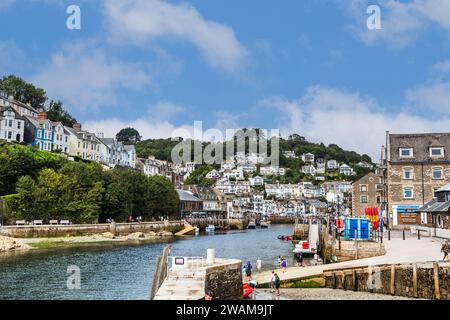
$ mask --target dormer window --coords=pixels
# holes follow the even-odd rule
[[[413,148],[400,148],[399,151],[399,156],[402,158],[409,158],[413,157]]]
[[[443,157],[444,155],[444,147],[430,147],[430,157]]]

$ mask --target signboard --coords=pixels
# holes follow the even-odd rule
[[[398,213],[398,223],[404,225],[419,225],[420,223],[420,214],[418,213]]]

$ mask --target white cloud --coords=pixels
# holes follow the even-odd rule
[[[119,97],[118,91],[125,89],[137,90],[142,89],[151,85],[151,77],[144,71],[147,67],[138,64],[126,63],[120,61],[110,56],[103,49],[98,48],[91,44],[83,44],[79,43],[67,45],[59,52],[52,55],[49,65],[45,65],[40,72],[35,75],[31,82],[46,89],[49,96],[63,100],[70,107],[84,110],[91,109],[95,110],[103,106],[117,105]]]
[[[213,67],[221,70],[234,72],[240,69],[244,64],[247,54],[247,50],[237,39],[232,28],[214,21],[206,20],[193,6],[186,4],[175,5],[161,0],[125,0],[121,1],[105,0],[104,6],[108,29],[112,40],[116,43],[123,44],[133,43],[139,45],[144,45],[153,40],[164,37],[185,40],[195,45]]]
[[[186,111],[186,107],[179,105],[169,101],[158,101],[158,102],[152,105],[150,105],[148,111],[150,116],[153,118],[161,120],[168,120],[172,117]]]
[[[264,99],[259,105],[278,109],[284,115],[279,119],[280,126],[286,128],[281,132],[285,135],[291,133],[298,133],[305,136],[312,141],[337,144],[346,149],[353,150],[370,155],[374,161],[378,161],[380,148],[385,140],[385,131],[389,130],[393,133],[432,132],[447,131],[450,125],[450,117],[441,117],[437,119],[427,119],[407,112],[389,113],[382,109],[374,99],[362,96],[358,93],[346,92],[335,89],[325,88],[317,86],[309,88],[304,96],[297,100],[288,100],[279,97]]]
[[[366,0],[352,0],[345,8],[355,20],[356,24],[349,27],[366,45],[375,45],[384,42],[391,48],[396,49],[400,49],[406,47],[416,40],[419,35],[432,23],[436,23],[449,32],[450,32],[450,1],[446,0],[413,0],[409,1],[387,0],[380,0],[378,3],[381,9],[382,30],[368,30],[366,26],[366,21],[368,17],[366,10],[369,4],[374,4]]]

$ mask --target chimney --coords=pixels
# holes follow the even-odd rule
[[[46,112],[40,112],[38,115],[38,120],[46,120],[47,118]]]
[[[74,125],[72,126],[74,130],[79,131],[81,131],[82,125],[79,123],[74,123],[76,124],[72,124]]]

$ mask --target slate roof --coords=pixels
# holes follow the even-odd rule
[[[202,202],[202,200],[195,196],[190,192],[183,190],[177,189],[177,191],[179,195],[180,201],[193,202]]]
[[[434,162],[440,163],[450,161],[450,133],[427,133],[425,134],[389,134],[389,161],[401,163],[411,163]],[[429,147],[444,147],[444,157],[430,157],[429,152]],[[399,153],[399,148],[413,148],[413,158],[400,158]]]
[[[442,202],[438,202],[437,199],[434,199],[417,210],[420,212],[432,212],[430,213],[437,212],[448,212],[450,208],[450,201]]]

